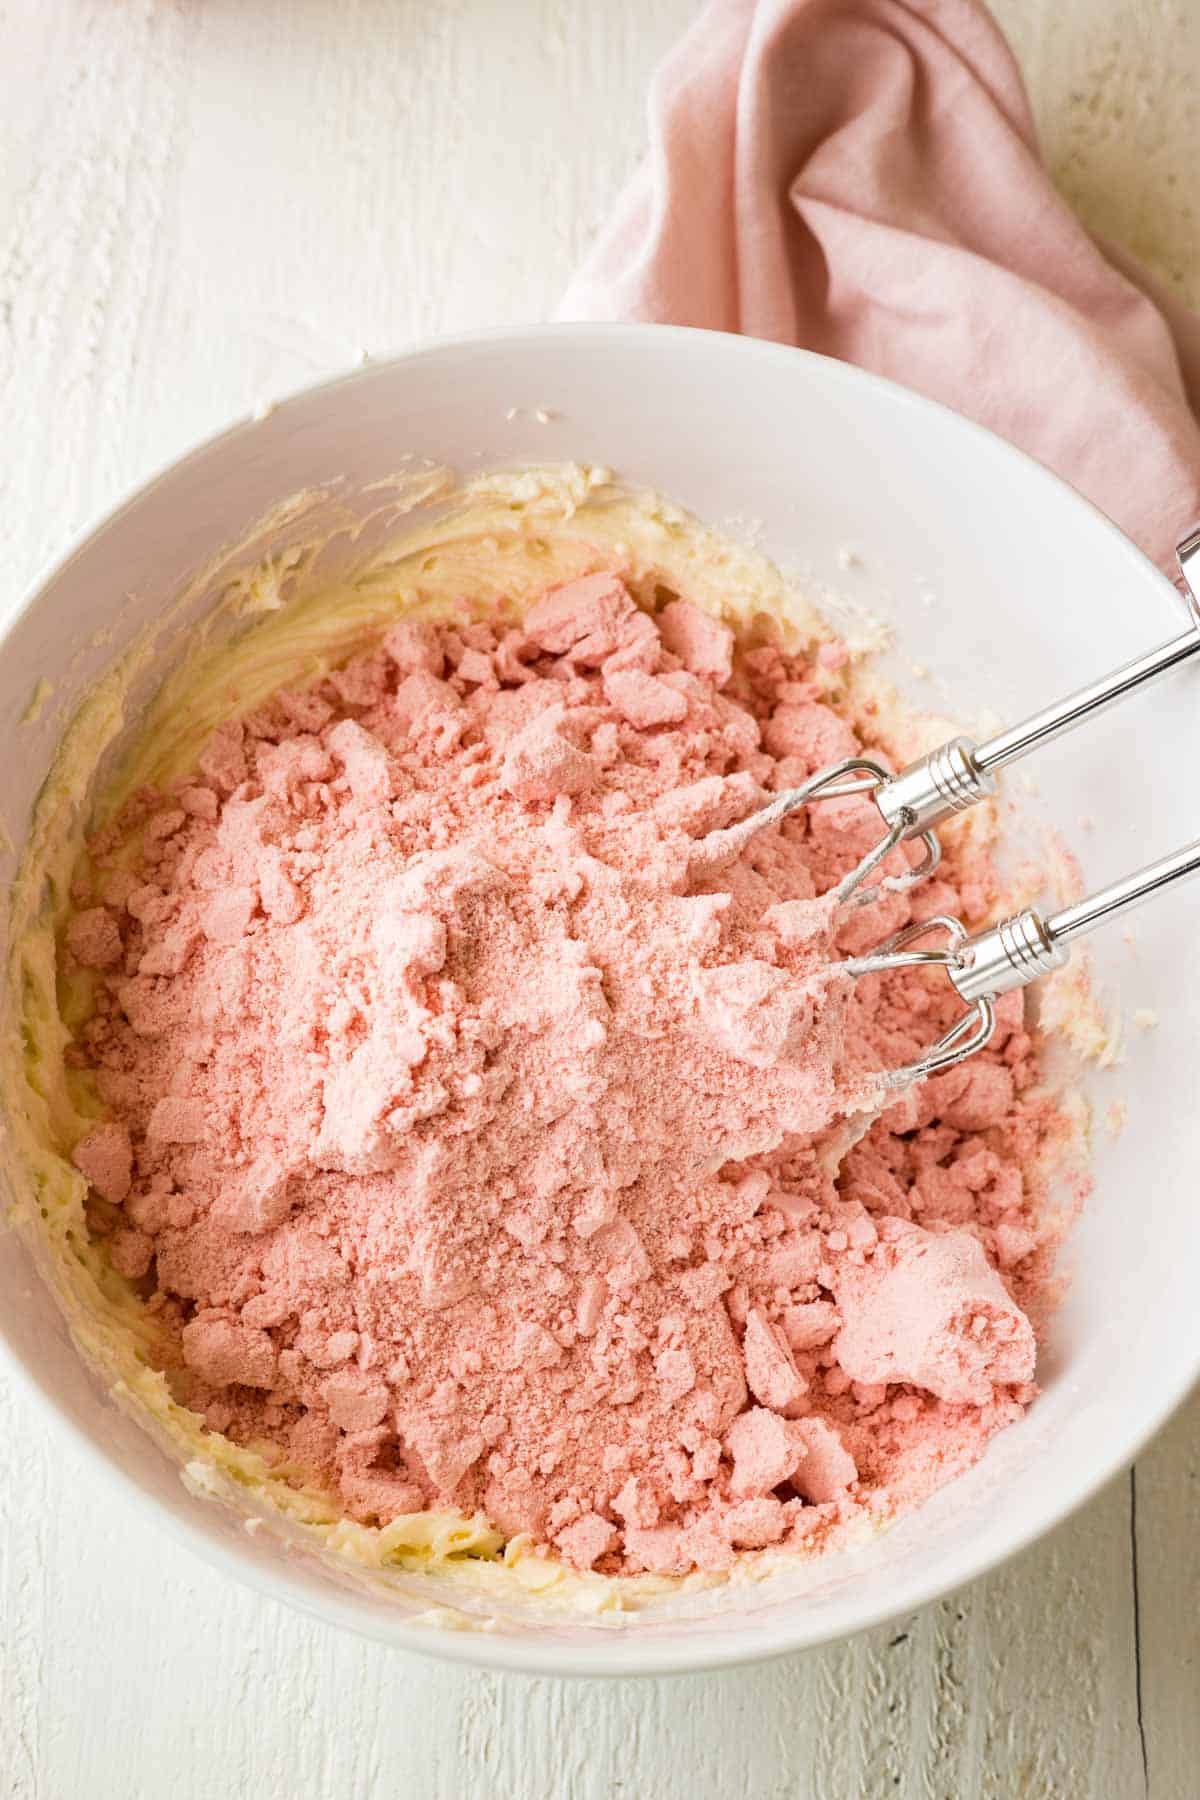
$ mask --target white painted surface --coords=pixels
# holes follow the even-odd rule
[[[646,76],[693,10],[685,0],[251,0],[0,0],[0,606],[10,604],[47,557],[124,488],[258,400],[431,332],[546,315],[639,150]],[[885,1796],[1187,1797],[1196,1794],[1200,1745],[1200,1401],[1184,1409],[1137,1468],[1025,1558],[907,1627],[763,1669],[695,1680],[599,1685],[474,1676],[387,1654],[309,1623],[224,1582],[132,1515],[0,1384],[0,1797],[390,1796],[587,1800],[606,1795]],[[1094,225],[1131,246],[1200,303],[1197,119],[1186,78],[1200,87],[1200,8],[1191,0],[1006,0],[998,9],[1024,59],[1055,172]]]

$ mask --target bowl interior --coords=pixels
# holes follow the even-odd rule
[[[10,750],[3,809],[8,835],[18,847],[63,720],[94,677],[195,569],[285,495],[337,477],[351,502],[412,450],[461,470],[570,459],[606,464],[758,544],[821,599],[827,591],[895,628],[887,665],[905,696],[970,728],[1014,719],[1185,627],[1182,598],[1104,519],[1037,465],[955,415],[859,372],[807,354],[712,334],[645,328],[563,326],[436,347],[303,394],[188,456],[119,510],[53,573],[9,631],[0,660],[0,729]],[[1026,1419],[996,1440],[980,1465],[884,1535],[755,1588],[693,1596],[617,1632],[585,1621],[514,1619],[488,1634],[437,1632],[413,1620],[437,1595],[417,1576],[390,1577],[387,1591],[335,1579],[185,1490],[176,1468],[94,1387],[17,1238],[7,1235],[0,1258],[0,1323],[12,1354],[56,1411],[197,1547],[280,1596],[395,1643],[503,1666],[586,1672],[697,1667],[813,1644],[906,1610],[971,1577],[1047,1528],[1134,1454],[1200,1369],[1200,1236],[1192,1228],[1191,1179],[1200,1132],[1194,1038],[1200,977],[1194,894],[1164,896],[1127,931],[1115,926],[1092,941],[1103,1000],[1126,1024],[1121,1059],[1082,1082],[1094,1112],[1094,1187],[1065,1254],[1072,1283],[1039,1366],[1045,1391]],[[1007,788],[1023,811],[1063,835],[1093,887],[1194,837],[1196,808],[1184,771],[1200,754],[1194,674],[1182,673],[1066,743],[1046,749]],[[54,691],[34,721],[19,722],[40,678]]]

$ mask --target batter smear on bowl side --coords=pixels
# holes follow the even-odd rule
[[[740,1551],[808,1549],[918,1499],[964,1466],[1034,1398],[1035,1312],[1052,1260],[1034,1171],[1064,1123],[1039,1081],[1037,1045],[1012,994],[988,1051],[897,1100],[881,1098],[871,1074],[911,1060],[950,1022],[955,996],[918,974],[849,982],[836,965],[911,919],[951,910],[977,920],[1000,893],[987,857],[950,848],[935,882],[844,914],[822,897],[879,836],[878,814],[862,797],[809,808],[724,857],[716,833],[861,743],[831,696],[839,649],[793,655],[668,592],[639,607],[615,566],[550,586],[517,623],[478,614],[396,624],[335,671],[221,724],[186,780],[138,792],[88,847],[59,955],[91,993],[65,1057],[98,1116],[74,1145],[90,1234],[142,1299],[173,1397],[228,1441],[259,1449],[280,1479],[324,1489],[348,1518],[375,1527],[414,1513],[484,1514],[497,1535],[602,1574],[724,1572]]]

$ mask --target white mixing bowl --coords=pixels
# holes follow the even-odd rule
[[[193,569],[285,495],[339,475],[354,494],[415,451],[466,470],[559,459],[599,462],[668,494],[710,522],[753,531],[773,558],[893,622],[902,650],[893,672],[916,703],[952,704],[968,727],[982,710],[1008,721],[1184,628],[1182,597],[1106,520],[1041,467],[951,412],[849,367],[789,349],[715,334],[640,327],[562,326],[438,345],[301,394],[182,459],[90,533],[38,588],[10,627],[0,651],[0,725],[7,748],[3,815],[19,841],[65,711]],[[1194,891],[1167,896],[1139,918],[1136,947],[1116,928],[1094,941],[1098,979],[1127,1017],[1144,1007],[1160,1015],[1157,1031],[1130,1034],[1125,1060],[1083,1083],[1096,1111],[1094,1189],[1068,1246],[1071,1287],[1040,1361],[1044,1392],[1025,1419],[995,1440],[980,1465],[864,1547],[813,1561],[762,1587],[698,1596],[616,1630],[592,1622],[517,1620],[489,1632],[444,1632],[412,1618],[432,1602],[429,1582],[399,1574],[384,1591],[351,1587],[184,1489],[178,1471],[93,1383],[15,1235],[0,1246],[0,1329],[48,1414],[62,1419],[139,1504],[215,1563],[277,1597],[393,1644],[502,1668],[573,1674],[684,1670],[749,1660],[815,1644],[906,1612],[977,1576],[1054,1525],[1134,1456],[1200,1372],[1200,1245],[1195,1196],[1200,1144],[1196,1041],[1200,1020],[1200,951]],[[1021,801],[1077,848],[1089,885],[1113,877],[1197,835],[1200,722],[1195,669],[1037,758],[1037,794]],[[53,702],[34,723],[18,723],[38,677],[53,683]],[[1115,1099],[1128,1111],[1115,1138],[1099,1123]]]

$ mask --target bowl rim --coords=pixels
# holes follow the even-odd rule
[[[640,1640],[635,1614],[627,1626],[596,1630],[594,1646],[541,1645],[534,1636],[507,1637],[482,1630],[448,1631],[361,1608],[331,1583],[326,1594],[295,1578],[284,1559],[274,1569],[207,1533],[191,1517],[156,1503],[139,1480],[58,1405],[33,1366],[18,1353],[0,1316],[0,1362],[54,1427],[64,1432],[110,1492],[122,1493],[158,1520],[171,1539],[262,1595],[391,1647],[462,1666],[571,1678],[701,1673],[772,1660],[850,1637],[911,1614],[1003,1565],[1081,1509],[1111,1480],[1128,1467],[1200,1382],[1200,1358],[1161,1387],[1132,1430],[1114,1436],[1111,1450],[1074,1478],[1065,1503],[1044,1509],[1000,1546],[972,1552],[969,1545],[925,1576],[912,1577],[881,1605],[861,1604],[847,1627],[808,1626],[802,1602],[763,1623],[762,1638],[709,1642],[703,1636]],[[1115,562],[1124,559],[1143,582],[1148,575],[1168,588],[1186,613],[1184,595],[1109,517],[1042,462],[956,410],[876,373],[796,346],[694,327],[640,323],[558,322],[492,328],[426,339],[336,375],[288,390],[267,409],[242,414],[124,490],[118,500],[96,512],[30,582],[0,629],[0,656],[18,627],[77,559],[162,484],[212,453],[225,450],[271,417],[319,396],[373,381],[400,368],[500,347],[529,349],[553,340],[588,347],[646,343],[703,346],[708,357],[819,366],[820,379],[870,393],[884,404],[937,418],[1018,463],[1032,466],[1057,494],[1059,509],[1084,516],[1109,539]]]

